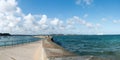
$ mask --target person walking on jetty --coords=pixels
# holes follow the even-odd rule
[[[53,37],[48,35],[48,39],[50,39],[53,43],[54,41]]]
[[[51,41],[55,42],[54,41],[53,36],[52,38],[51,36]]]

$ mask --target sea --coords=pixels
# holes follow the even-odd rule
[[[53,38],[54,42],[61,46],[65,49],[69,51],[79,55],[82,56],[95,56],[103,58],[108,58],[112,60],[120,60],[120,35],[57,35],[53,36]],[[33,42],[40,40],[40,38],[37,38],[33,36],[0,36],[0,46],[8,46],[21,44]]]
[[[120,60],[120,35],[59,35],[57,36],[53,36],[54,42],[60,45],[67,50],[75,53],[82,56],[95,56],[103,58],[109,58],[111,60]]]
[[[0,36],[0,46],[4,47],[2,46],[8,46],[21,44],[33,42],[40,40],[40,38],[37,38],[33,36],[21,36],[17,35],[19,36],[15,35],[17,36]]]

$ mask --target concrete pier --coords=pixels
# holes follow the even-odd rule
[[[0,47],[0,60],[110,60],[108,59],[102,59],[97,57],[89,56],[79,56],[73,53],[66,50],[60,46],[53,42],[52,42],[50,37],[46,36],[34,36],[38,38],[43,38],[43,40],[41,40],[34,42],[21,45],[17,45],[10,47],[12,46],[4,47]]]

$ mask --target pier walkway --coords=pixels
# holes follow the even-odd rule
[[[44,39],[42,40],[40,40],[38,41],[25,44],[18,45],[12,46],[0,47],[0,60],[106,60],[108,59],[103,59],[91,56],[79,56],[73,53],[69,52],[66,50],[62,48],[62,47],[51,41],[51,38],[47,36],[37,36],[35,37],[42,38]]]

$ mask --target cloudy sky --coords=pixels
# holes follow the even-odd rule
[[[120,6],[120,0],[0,0],[0,32],[3,33],[20,34],[53,34],[53,33],[57,34],[61,33],[62,34],[120,34]]]

